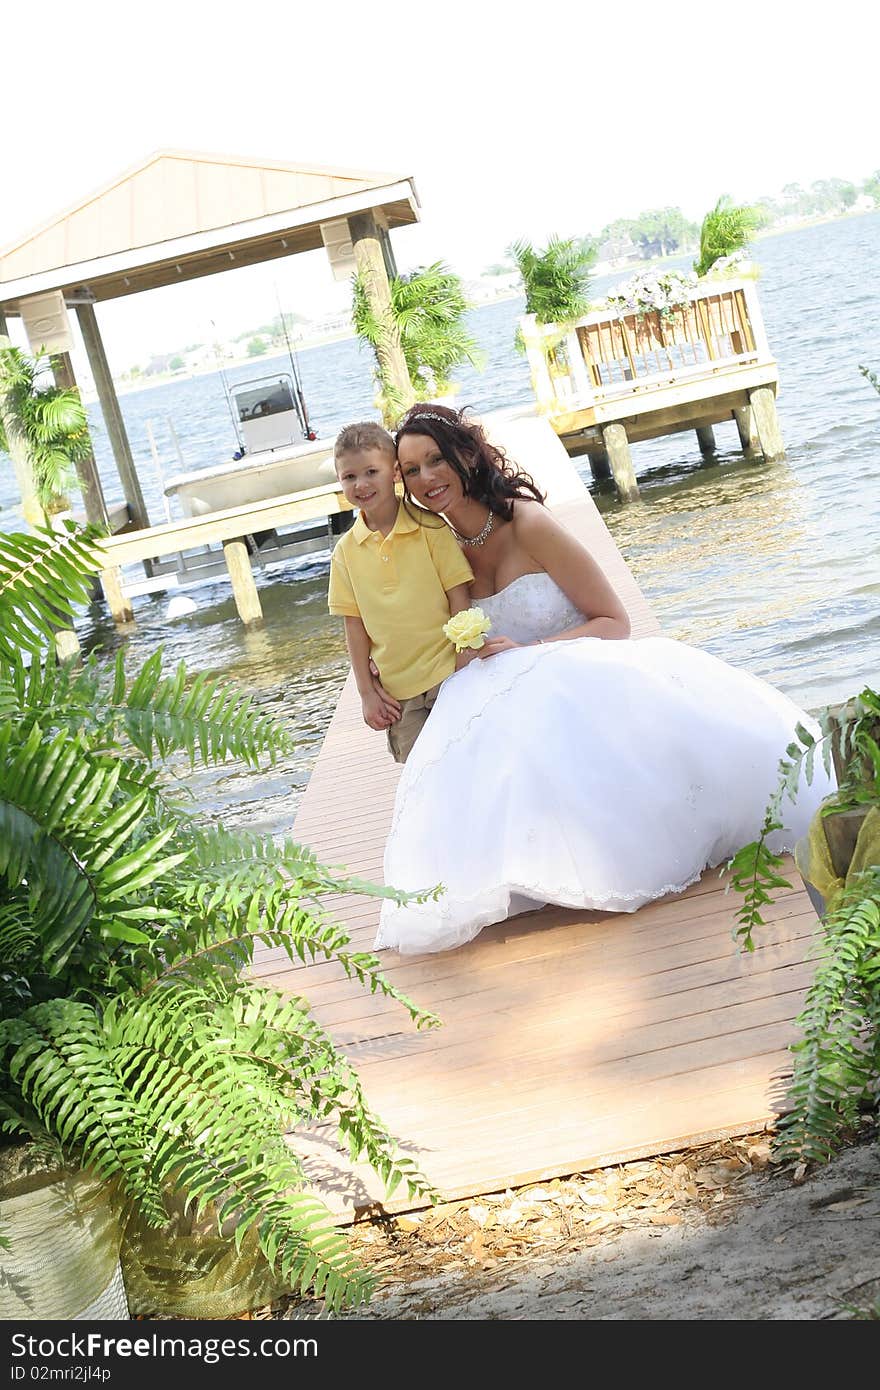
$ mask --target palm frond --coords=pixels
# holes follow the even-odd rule
[[[352,321],[356,334],[376,350],[387,338],[390,324],[396,330],[412,385],[419,396],[448,389],[450,373],[465,360],[478,369],[484,365],[485,357],[463,320],[469,307],[460,278],[443,262],[439,261],[393,278],[390,283],[390,307],[387,324],[378,316],[369,298],[363,275],[356,275],[353,280]],[[401,414],[408,405],[382,376],[381,385],[391,414]]]
[[[552,237],[543,252],[537,251],[530,242],[521,239],[510,246],[509,252],[516,264],[523,281],[526,297],[526,313],[535,314],[538,324],[569,324],[589,311],[590,273],[596,258],[596,248],[578,240]]]
[[[751,205],[736,205],[728,195],[721,195],[714,208],[706,214],[701,227],[699,259],[693,263],[698,276],[705,275],[718,258],[729,256],[744,248],[763,224],[766,216],[761,208]]]
[[[91,450],[86,413],[78,391],[53,385],[40,386],[39,381],[48,369],[50,359],[44,354],[32,359],[15,346],[0,347],[0,419],[4,427],[4,443],[8,447],[10,440],[21,448],[28,460],[41,504],[49,507],[58,496],[63,494],[73,479],[75,462],[87,456]]]

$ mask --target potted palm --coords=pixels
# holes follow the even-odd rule
[[[469,307],[460,278],[441,261],[390,279],[391,312],[397,329],[407,369],[416,399],[449,399],[456,389],[452,380],[453,370],[465,362],[480,368],[485,359],[464,320]],[[357,274],[353,280],[352,320],[356,334],[375,350],[381,343],[384,327],[371,306],[362,277]],[[393,421],[400,413],[400,405],[378,370],[379,402],[384,417]]]
[[[521,239],[512,244],[509,250],[522,279],[525,296],[525,312],[517,331],[516,344],[519,350],[537,347],[557,391],[560,379],[569,379],[570,370],[565,341],[570,325],[589,311],[590,274],[596,258],[596,248],[589,241],[552,237],[544,251],[538,250],[527,240]],[[533,372],[533,385],[539,401],[544,394]],[[557,330],[553,334],[537,331],[545,325],[554,325]]]
[[[24,504],[25,518],[31,524],[41,524],[45,519],[69,513],[68,489],[75,480],[75,463],[89,456],[91,450],[86,413],[77,390],[57,387],[44,381],[50,364],[49,356],[31,357],[12,345],[8,338],[0,337],[0,450],[7,452],[12,459]]]
[[[734,274],[740,276],[754,273],[746,257],[746,250],[755,233],[763,224],[765,216],[761,208],[751,205],[738,205],[727,195],[722,195],[714,206],[705,216],[701,225],[699,258],[692,263],[698,278],[711,274],[721,276]]]
[[[352,1156],[365,1158],[388,1184],[426,1192],[426,1182],[367,1105],[356,1073],[301,999],[283,997],[247,973],[258,943],[284,950],[292,960],[332,959],[367,988],[396,998],[418,1026],[435,1022],[390,985],[374,956],[350,950],[348,936],[321,912],[321,899],[338,891],[388,892],[329,871],[306,848],[204,822],[173,792],[168,760],[217,765],[238,758],[257,768],[293,746],[288,729],[252,707],[250,698],[214,678],[165,672],[158,652],[131,678],[121,651],[109,672],[93,658],[79,669],[58,664],[51,642],[61,613],[71,613],[100,562],[94,537],[66,522],[58,532],[0,536],[0,1129],[9,1146],[36,1155],[50,1193],[38,1239],[45,1251],[67,1188],[81,1232],[99,1192],[144,1228],[163,1230],[180,1209],[211,1222],[214,1236],[229,1247],[249,1242],[279,1287],[313,1289],[332,1307],[366,1297],[369,1285],[323,1206],[309,1191],[295,1138],[301,1128],[330,1122]],[[40,1280],[59,1260],[20,1263],[22,1252],[35,1249],[32,1211],[23,1237],[13,1221],[16,1200],[30,1196],[39,1180],[17,1164],[0,1220],[9,1248],[0,1257],[0,1317],[94,1316],[106,1291],[80,1276],[82,1306],[60,1313],[55,1280],[44,1291]],[[96,1219],[104,1274],[123,1227],[107,1212]],[[80,1248],[61,1257],[75,1274],[84,1258]]]

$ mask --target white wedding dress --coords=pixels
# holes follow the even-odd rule
[[[583,638],[520,648],[472,663],[447,680],[402,772],[385,854],[385,882],[410,891],[445,885],[439,901],[413,905],[383,904],[376,946],[408,953],[441,951],[470,941],[488,924],[545,904],[628,913],[652,899],[681,890],[758,836],[779,764],[799,720],[815,733],[815,723],[773,687],[695,648],[662,637],[620,641]],[[528,643],[585,621],[548,574],[522,576],[494,596],[475,601],[491,619],[492,633]],[[818,759],[811,785],[802,784],[796,802],[783,802],[784,831],[771,840],[772,849],[791,848],[832,786]]]

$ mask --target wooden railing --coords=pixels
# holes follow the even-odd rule
[[[642,314],[605,308],[590,313],[567,328],[555,324],[538,325],[532,315],[523,316],[520,324],[540,409],[567,411],[624,395],[644,392],[720,373],[737,366],[772,360],[753,281],[738,280],[694,286],[688,305],[661,316],[657,310]]]

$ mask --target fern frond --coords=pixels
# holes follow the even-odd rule
[[[161,652],[156,652],[145,664],[128,693],[123,712],[124,728],[134,746],[148,759],[155,753],[164,758],[172,751],[184,750],[194,766],[198,754],[204,763],[221,763],[228,758],[239,758],[256,769],[264,756],[271,761],[292,751],[296,742],[278,720],[254,710],[252,697],[237,690],[227,682],[199,673],[188,685],[185,666],[181,663],[173,677],[161,678]]]
[[[69,1150],[80,1154],[82,1161],[104,1178],[122,1177],[129,1194],[135,1198],[149,1220],[160,1222],[165,1218],[161,1190],[152,1179],[143,1159],[151,1140],[150,1129],[111,1066],[105,1039],[97,1013],[91,1006],[68,1000],[55,1000],[34,1007],[16,1020],[0,1024],[0,1059],[6,1054],[6,1067],[38,1121]]]
[[[797,1023],[804,1036],[793,1046],[794,1070],[788,1097],[791,1108],[781,1121],[777,1146],[780,1156],[810,1163],[826,1161],[839,1145],[842,1133],[854,1125],[863,1106],[875,1105],[880,1013],[880,870],[851,883],[836,909],[824,919],[817,971]]]
[[[90,528],[82,529],[67,521],[62,531],[39,530],[33,536],[16,533],[0,534],[0,658],[11,663],[21,649],[35,654],[52,641],[61,620],[71,620],[75,603],[87,602],[88,596],[88,579],[102,567],[96,532]]]
[[[183,667],[165,677],[159,652],[129,682],[121,652],[109,673],[93,659],[78,673],[57,665],[50,643],[65,594],[72,605],[96,559],[94,542],[68,534],[0,539],[0,629],[10,660],[0,663],[0,1037],[0,1130],[58,1145],[68,1163],[87,1164],[123,1190],[150,1223],[165,1224],[168,1198],[178,1192],[192,1209],[215,1214],[219,1229],[241,1242],[249,1232],[289,1284],[312,1289],[332,1307],[367,1296],[368,1284],[322,1205],[306,1191],[295,1135],[317,1123],[335,1126],[340,1143],[372,1164],[388,1184],[433,1197],[429,1184],[367,1105],[356,1072],[300,999],[284,999],[255,982],[249,970],[258,942],[284,951],[291,960],[329,961],[368,989],[398,1000],[418,1026],[436,1023],[384,978],[377,957],[351,950],[349,934],[320,910],[326,896],[356,890],[410,900],[322,865],[303,846],[202,828],[167,793],[169,751],[219,763],[232,756],[256,766],[291,748],[289,733],[225,683],[203,676],[190,682]]]

